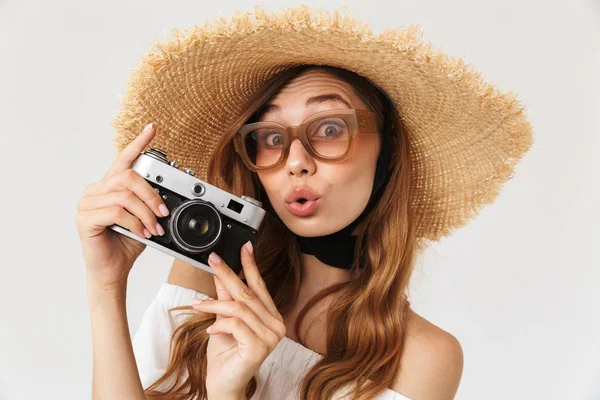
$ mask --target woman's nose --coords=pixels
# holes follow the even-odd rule
[[[308,170],[310,173],[314,167],[314,161],[312,157],[299,139],[295,138],[290,145],[288,157],[286,163],[288,170],[293,173],[296,174],[300,173],[303,170]]]

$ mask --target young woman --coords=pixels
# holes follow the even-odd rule
[[[119,156],[105,177],[87,188],[79,204],[78,225],[88,272],[88,292],[93,328],[95,398],[336,399],[351,393],[362,399],[453,399],[464,367],[461,345],[455,337],[413,312],[406,292],[417,256],[424,246],[423,238],[437,238],[465,222],[465,217],[449,219],[456,211],[456,192],[464,209],[491,199],[490,191],[507,178],[507,159],[490,159],[473,143],[472,167],[486,159],[493,169],[476,171],[444,151],[471,142],[478,133],[443,117],[455,104],[438,107],[421,88],[422,101],[406,88],[414,102],[401,103],[394,77],[380,74],[384,68],[373,62],[376,71],[362,75],[345,68],[310,63],[313,48],[305,47],[299,52],[306,59],[256,81],[242,79],[247,70],[260,77],[261,63],[276,65],[278,60],[256,55],[256,65],[245,57],[227,79],[213,83],[214,95],[199,101],[185,95],[157,104],[176,82],[145,91],[117,121]],[[125,303],[127,275],[145,245],[105,229],[115,222],[140,236],[163,235],[159,219],[169,215],[161,199],[144,178],[131,170],[132,161],[153,141],[196,167],[203,179],[241,197],[242,193],[260,200],[267,211],[256,241],[240,248],[243,270],[238,277],[214,252],[208,262],[215,276],[177,260],[158,295],[145,314],[132,346],[127,325]],[[527,124],[505,107],[506,115],[520,122],[521,140],[482,143],[496,151],[505,145],[519,148],[508,152],[514,157],[525,151],[530,138]],[[150,110],[170,106],[197,110],[196,119],[186,128],[170,128],[168,113]],[[159,119],[133,138],[127,136],[142,114]],[[218,104],[220,98],[230,106],[226,114],[211,120],[215,114],[202,114],[203,106]],[[183,68],[182,59],[163,57],[164,64],[151,64],[155,71],[173,77],[164,67]],[[331,65],[348,60],[347,47],[331,46]],[[453,113],[466,119],[478,108],[471,102]],[[490,110],[473,117],[483,124],[498,117]],[[417,118],[439,136],[418,134]],[[272,29],[279,54],[286,54],[276,43],[278,37],[291,48],[280,29]],[[466,177],[471,172],[469,184],[463,187],[451,177]],[[238,91],[224,90],[221,84],[237,81]],[[240,42],[256,51],[249,32]],[[473,204],[465,200],[470,189],[479,196]],[[506,132],[496,126],[497,140],[514,131]],[[181,47],[165,50],[182,57]],[[365,75],[382,78],[379,86]],[[193,76],[190,72],[176,81],[181,83]],[[477,180],[489,185],[483,194]],[[211,87],[206,79],[199,90]],[[447,92],[456,96],[459,91],[454,87]],[[323,46],[324,35],[314,45]],[[254,90],[240,90],[247,83]],[[290,14],[278,17],[289,22]],[[161,80],[152,78],[147,87]]]

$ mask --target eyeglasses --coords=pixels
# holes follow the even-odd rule
[[[286,127],[274,122],[257,122],[243,125],[233,139],[236,152],[240,155],[245,165],[254,172],[273,168],[283,163],[287,159],[292,141],[297,137],[311,156],[322,161],[340,161],[346,158],[353,150],[356,137],[358,133],[377,133],[377,123],[375,113],[367,110],[349,109],[334,109],[316,113],[310,116],[299,125]]]

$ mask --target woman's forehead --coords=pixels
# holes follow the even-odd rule
[[[304,104],[302,101],[303,97],[301,96],[297,97],[293,103],[285,103],[285,100],[281,105],[274,102],[270,102],[263,107],[263,115],[268,114],[272,115],[281,113],[286,108],[315,108],[318,106],[326,105],[330,108],[354,108],[352,101],[342,94],[330,91],[327,91],[321,94],[316,94],[305,99]]]
[[[266,103],[262,109],[261,116],[265,115],[274,116],[281,113],[286,109],[307,109],[311,108],[317,111],[325,109],[338,108],[364,108],[364,104],[354,91],[351,85],[329,74],[316,71],[310,71],[293,79],[284,86]]]

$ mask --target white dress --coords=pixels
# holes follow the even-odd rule
[[[157,380],[163,373],[167,367],[169,355],[169,345],[172,332],[187,316],[181,315],[182,311],[175,311],[169,314],[168,309],[183,305],[191,305],[192,298],[214,299],[206,294],[172,284],[164,283],[144,314],[139,329],[133,338],[133,348],[142,384],[145,389]],[[295,392],[299,387],[300,381],[310,367],[316,363],[323,356],[285,336],[263,363],[255,376],[257,383],[257,390],[250,400],[294,400],[300,398]],[[379,400],[410,400],[409,398],[388,388],[374,399]],[[349,391],[349,387],[335,396],[336,399]]]

